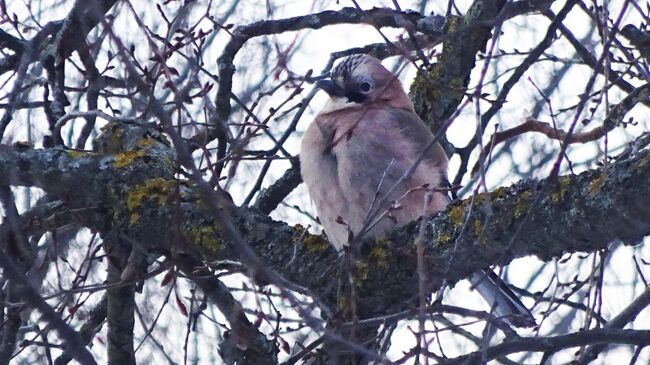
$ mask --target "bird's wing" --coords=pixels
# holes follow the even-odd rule
[[[367,110],[360,114],[357,121],[345,123],[354,127],[345,129],[339,127],[333,152],[336,156],[338,165],[337,170],[340,188],[349,206],[348,217],[344,217],[350,224],[353,233],[357,233],[365,226],[383,216],[370,233],[375,236],[416,219],[424,212],[429,213],[442,209],[448,203],[444,197],[437,195],[428,207],[424,207],[425,187],[430,188],[438,187],[446,177],[446,157],[437,142],[426,151],[424,158],[409,177],[402,179],[423,152],[426,145],[433,140],[433,136],[423,123],[414,113],[399,109],[384,107]]]
[[[412,142],[415,147],[415,152],[418,158],[420,154],[424,153],[423,161],[429,165],[437,167],[445,172],[445,179],[448,159],[442,147],[438,142],[434,141],[435,137],[431,131],[414,112],[402,109],[391,109],[390,112],[395,120],[400,120],[400,132],[404,138]]]
[[[319,116],[307,129],[303,137],[300,154],[301,174],[309,192],[310,197],[317,211],[319,219],[327,234],[330,242],[339,252],[348,242],[348,230],[344,223],[337,223],[339,216],[343,217],[348,215],[347,211],[348,205],[344,198],[339,184],[337,156],[332,151],[332,144],[336,129],[336,120],[330,118]]]
[[[422,184],[432,181],[437,181],[436,186],[430,186],[434,189],[438,189],[439,193],[435,193],[434,200],[429,208],[428,213],[433,213],[444,208],[451,200],[448,192],[451,186],[447,176],[448,158],[444,150],[433,134],[430,129],[414,112],[402,109],[396,109],[391,112],[395,115],[395,118],[402,121],[402,125],[401,132],[406,139],[413,141],[416,147],[416,158],[423,156],[421,163],[422,167],[418,168],[413,176],[413,185]]]
[[[534,317],[502,279],[490,269],[486,269],[472,275],[470,281],[478,292],[491,306],[497,316],[505,317],[511,324],[520,327],[531,327],[536,325]],[[416,171],[421,176],[415,176],[423,181],[436,177],[431,175],[433,171],[446,171],[447,159],[443,149],[437,142],[425,153],[424,161],[426,165],[440,167],[431,169],[423,168]],[[409,126],[402,131],[408,139],[418,144],[421,153],[434,137],[423,123],[403,123]],[[396,112],[401,120],[406,120],[413,114],[404,111]],[[448,182],[445,175],[440,187],[448,188]],[[445,193],[443,199],[448,202],[449,197]]]

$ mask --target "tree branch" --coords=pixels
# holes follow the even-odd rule
[[[514,353],[536,351],[538,352],[547,351],[553,352],[568,348],[582,346],[592,344],[626,344],[644,346],[650,343],[650,331],[644,330],[595,329],[564,335],[545,337],[532,337],[512,339],[484,350],[479,351],[442,362],[444,364],[483,364],[498,357]]]
[[[536,255],[545,261],[571,251],[593,251],[607,247],[612,241],[637,242],[650,232],[650,223],[642,217],[650,215],[650,185],[643,183],[650,178],[650,156],[646,150],[633,158],[608,165],[607,170],[591,170],[576,176],[563,176],[557,181],[523,181],[510,187],[503,187],[474,199],[478,203],[489,202],[493,214],[489,220],[467,200],[453,204],[446,211],[427,220],[425,261],[429,266],[429,289],[437,289],[445,279],[454,282],[490,265],[505,265],[518,256]],[[173,222],[178,220],[178,206],[182,210],[184,251],[211,260],[238,260],[240,253],[222,234],[220,224],[200,203],[195,190],[180,184],[182,203],[173,199],[175,182],[172,169],[164,163],[165,153],[148,150],[145,157],[134,159],[128,167],[116,163],[116,156],[75,155],[56,149],[19,151],[7,146],[0,146],[0,182],[16,185],[38,186],[56,198],[65,198],[70,209],[81,206],[96,205],[113,211],[107,214],[87,215],[85,224],[103,233],[130,221],[129,236],[151,254],[170,254],[169,237],[175,237]],[[336,295],[331,291],[329,274],[338,257],[324,237],[307,234],[301,226],[292,227],[275,221],[253,209],[230,207],[229,211],[236,229],[263,262],[296,284],[318,294],[324,303],[336,307]],[[369,317],[407,307],[416,292],[415,249],[407,242],[413,242],[418,227],[413,223],[367,246],[360,260],[367,269],[359,285],[360,302],[359,312]],[[551,192],[545,193],[538,189],[551,183]],[[135,204],[133,200],[146,190],[148,194]],[[88,188],[83,191],[73,188],[81,183]],[[52,166],[57,167],[57,176],[53,177]],[[450,262],[463,262],[463,265],[450,265]],[[115,220],[106,223],[106,216]]]
[[[286,170],[282,177],[281,177],[266,189],[261,192],[258,197],[253,206],[261,212],[265,214],[268,214],[274,210],[302,181],[299,165],[299,161],[296,161],[293,166]]]
[[[100,330],[107,314],[107,299],[105,294],[98,304],[92,309],[88,315],[88,318],[81,327],[80,334],[82,341],[87,344],[91,342],[96,333]],[[72,359],[71,354],[63,353],[54,361],[54,365],[67,365]]]
[[[510,139],[529,132],[536,132],[541,133],[550,139],[557,140],[567,144],[580,143],[587,143],[601,138],[618,126],[622,123],[625,116],[638,103],[647,100],[650,89],[650,84],[645,84],[635,89],[631,92],[617,104],[613,105],[610,112],[601,124],[587,131],[574,133],[569,135],[567,132],[548,123],[536,120],[532,117],[528,117],[525,122],[512,128],[502,131],[493,134],[489,142],[482,150],[479,159],[475,164],[472,170],[472,175],[476,173],[481,161],[485,159],[495,146]]]
[[[82,364],[86,365],[91,364],[96,364],[94,358],[86,348],[78,333],[73,330],[69,325],[62,320],[58,313],[55,312],[40,295],[38,291],[34,289],[17,267],[11,258],[4,255],[0,255],[0,266],[3,270],[3,274],[21,286],[21,291],[20,296],[26,303],[39,311],[52,328],[56,330],[63,341],[64,347],[71,356]]]
[[[220,347],[223,356],[243,361],[236,363],[241,365],[250,364],[276,364],[278,349],[275,341],[270,341],[248,320],[241,305],[232,295],[229,289],[200,261],[187,256],[177,258],[176,262],[181,270],[208,296],[211,302],[215,304],[230,324],[231,331]]]
[[[51,38],[51,42],[55,43],[57,52],[60,57],[65,58],[69,57],[74,51],[80,47],[85,46],[85,38],[90,31],[104,18],[105,13],[109,11],[118,0],[77,0],[71,12],[67,15],[65,19],[47,24],[55,27],[54,31],[51,29],[42,29],[46,32],[39,32],[33,39],[42,39],[44,34],[50,34],[54,32],[56,35]],[[28,46],[23,42],[3,31],[1,35],[0,47],[8,47],[16,53],[0,60],[0,75],[17,68],[24,51]],[[30,63],[38,59],[35,57],[31,57]],[[45,49],[45,46],[39,45],[39,49]]]
[[[615,317],[610,320],[604,327],[604,329],[619,329],[624,327],[635,319],[639,313],[650,305],[650,288],[648,288],[627,307]],[[580,364],[587,364],[596,359],[600,353],[606,348],[606,343],[598,345],[587,348],[582,355],[581,358]]]

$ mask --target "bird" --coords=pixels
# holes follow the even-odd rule
[[[318,80],[316,86],[329,94],[329,99],[306,130],[301,143],[300,170],[312,202],[329,241],[341,255],[348,246],[363,238],[376,238],[419,218],[442,210],[449,204],[447,172],[448,157],[430,130],[416,114],[412,103],[397,76],[384,67],[378,58],[359,53],[343,59],[332,69],[329,79]],[[530,327],[535,325],[534,317],[526,307],[499,277],[489,268],[471,275],[470,282],[491,306],[494,315],[502,317],[516,327]]]

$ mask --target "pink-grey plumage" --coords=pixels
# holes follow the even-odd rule
[[[365,237],[376,237],[416,219],[424,214],[428,215],[444,209],[450,200],[444,190],[447,183],[447,156],[430,131],[414,112],[413,105],[397,77],[381,65],[378,59],[364,55],[350,56],[332,70],[331,80],[321,81],[318,85],[330,95],[330,99],[305,132],[300,156],[302,176],[331,244],[339,251],[353,242],[363,230]],[[515,315],[526,320],[512,323],[529,325],[535,322],[526,308],[495,274],[489,270],[475,275],[471,279],[479,292],[491,303],[496,303],[496,315]],[[410,175],[406,174],[424,152],[424,157]]]
[[[427,185],[431,188],[439,186],[445,178],[447,158],[440,146],[435,144],[417,170],[389,196],[385,195],[398,179],[413,165],[423,149],[434,137],[414,112],[412,104],[402,88],[400,81],[380,64],[378,60],[365,56],[358,56],[341,63],[333,72],[334,87],[352,88],[364,82],[371,86],[364,94],[360,89],[352,98],[365,98],[363,103],[349,102],[348,96],[333,97],[308,128],[302,141],[301,164],[302,174],[323,225],[332,244],[339,250],[349,243],[348,225],[353,237],[359,233],[364,223],[377,217],[369,217],[368,212],[373,201],[384,200],[384,205],[375,209],[380,214],[388,209],[391,202],[405,196],[399,203],[402,208],[390,211],[392,216],[381,219],[368,234],[375,236],[409,222],[422,215],[425,191],[421,190],[407,194],[407,190]],[[433,213],[444,208],[448,202],[444,193],[435,193],[425,213]],[[359,62],[346,73],[352,62]]]

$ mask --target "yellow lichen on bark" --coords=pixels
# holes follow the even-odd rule
[[[175,180],[166,180],[162,178],[155,178],[144,181],[144,184],[133,187],[129,192],[127,198],[127,208],[129,212],[131,212],[130,224],[133,225],[139,220],[140,214],[136,211],[146,199],[157,201],[159,205],[164,205],[167,201],[171,190],[175,188],[177,183]]]
[[[145,156],[145,152],[140,150],[129,150],[115,155],[115,159],[114,166],[117,168],[122,168],[127,166],[134,162],[136,159],[141,158]]]
[[[195,243],[207,248],[213,252],[217,252],[222,250],[224,246],[224,242],[219,236],[219,228],[215,226],[203,226],[199,227],[194,227],[191,231],[194,242]]]

